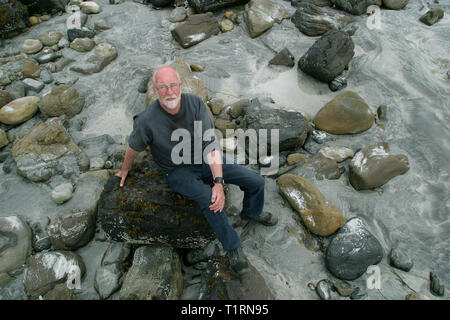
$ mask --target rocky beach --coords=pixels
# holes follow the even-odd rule
[[[449,129],[450,65],[450,3],[446,0],[105,0],[88,1],[0,0],[0,300],[228,300],[447,300],[450,269]],[[265,209],[278,216],[278,225],[269,227],[239,218],[244,193],[237,186],[227,185],[225,211],[241,238],[252,271],[239,280],[226,265],[223,249],[196,204],[169,189],[147,150],[138,157],[123,189],[114,175],[121,167],[135,115],[141,112],[155,99],[152,89],[152,72],[161,65],[171,65],[180,73],[184,92],[201,96],[219,134],[224,152],[235,156],[243,149],[246,167],[265,176]],[[239,140],[239,132],[258,132],[248,142],[260,141],[263,129],[278,131],[278,153],[272,144],[267,153],[252,163],[249,146]]]

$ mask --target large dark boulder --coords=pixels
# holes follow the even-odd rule
[[[69,0],[20,0],[20,2],[27,6],[30,13],[31,14],[39,14],[48,13],[46,14],[54,13],[62,11],[65,11],[65,7],[69,2]]]
[[[216,35],[220,32],[219,25],[212,12],[201,14],[197,14],[190,16],[186,22],[180,24],[170,31],[173,37],[183,48],[187,48],[199,43],[209,38],[214,35]]]
[[[174,4],[174,0],[149,0],[148,2],[152,4],[153,6],[158,7],[165,7],[170,6]]]
[[[98,215],[102,228],[111,240],[140,244],[149,244],[162,243],[181,248],[196,248],[203,247],[211,240],[215,239],[216,235],[209,225],[200,208],[195,202],[189,200],[174,192],[165,181],[163,175],[149,155],[140,162],[134,163],[134,169],[130,171],[124,186],[119,188],[119,178],[111,177],[105,186],[99,204]]]
[[[0,39],[10,37],[22,32],[25,28],[30,26],[28,19],[28,15],[29,13],[27,7],[20,2],[16,0],[0,0]]]
[[[326,33],[311,46],[306,53],[302,56],[298,62],[298,68],[304,72],[321,81],[328,83],[342,73],[354,55],[354,44],[350,36],[343,32],[335,30],[331,30]]]
[[[374,1],[362,0],[331,0],[332,4],[336,5],[338,8],[354,15],[360,15],[364,13],[366,13],[367,7]]]
[[[249,0],[189,0],[189,5],[194,8],[197,13],[201,13],[210,11],[214,11],[224,7],[235,5],[240,5],[245,4],[249,2]]]

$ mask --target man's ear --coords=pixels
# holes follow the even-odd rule
[[[154,84],[152,87],[152,88],[155,95],[156,96],[158,96],[158,92]]]

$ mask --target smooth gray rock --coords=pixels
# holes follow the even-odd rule
[[[32,90],[38,93],[44,88],[45,84],[42,82],[41,81],[29,78],[25,78],[27,79],[22,80],[23,83],[27,92],[30,90]]]
[[[389,254],[389,261],[390,265],[396,268],[403,270],[407,272],[410,271],[413,266],[413,262],[411,260],[403,250],[401,250],[397,247],[393,247],[395,248],[392,248]]]
[[[110,63],[117,58],[118,54],[117,49],[110,44],[105,42],[99,44],[86,56],[85,60],[69,69],[86,75],[100,72]]]
[[[318,282],[315,289],[319,297],[323,300],[331,300],[331,293],[332,285],[329,280],[325,279],[323,279]]]
[[[342,10],[352,14],[355,15],[361,15],[365,13],[366,13],[367,8],[369,5],[368,0],[331,0],[331,4],[332,3]]]
[[[293,67],[295,64],[295,58],[290,51],[286,48],[284,48],[272,58],[269,62],[269,64],[276,65],[283,65],[289,67]]]
[[[343,280],[353,280],[358,278],[366,272],[368,266],[378,264],[383,257],[384,253],[379,241],[366,229],[363,222],[360,218],[354,217],[347,221],[345,225],[335,234],[326,250],[325,257],[325,263],[328,270],[336,277]]]
[[[220,31],[218,23],[214,16],[210,11],[208,13],[192,15],[187,20],[170,31],[174,39],[185,49],[201,42],[211,37],[211,36],[219,34]]]
[[[122,281],[121,283],[123,273],[118,263],[114,263],[108,265],[99,267],[96,271],[95,276],[95,281],[94,286],[99,295],[101,299],[107,299],[122,286]]]
[[[422,16],[419,19],[421,22],[429,26],[431,26],[436,23],[443,18],[444,14],[444,11],[440,8],[433,8],[427,12]]]

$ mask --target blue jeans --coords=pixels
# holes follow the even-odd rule
[[[213,181],[212,173],[208,164],[199,164],[197,165],[183,165],[164,175],[166,180],[171,188],[175,191],[198,203],[206,218],[212,228],[217,234],[218,238],[222,245],[224,250],[227,251],[240,247],[242,243],[237,233],[230,224],[224,211],[215,213],[208,208],[211,204],[212,188],[204,182]],[[262,212],[264,204],[264,178],[242,166],[237,164],[222,164],[223,177],[226,183],[238,185],[243,192],[244,190],[243,208],[242,213],[251,216],[259,216]]]

